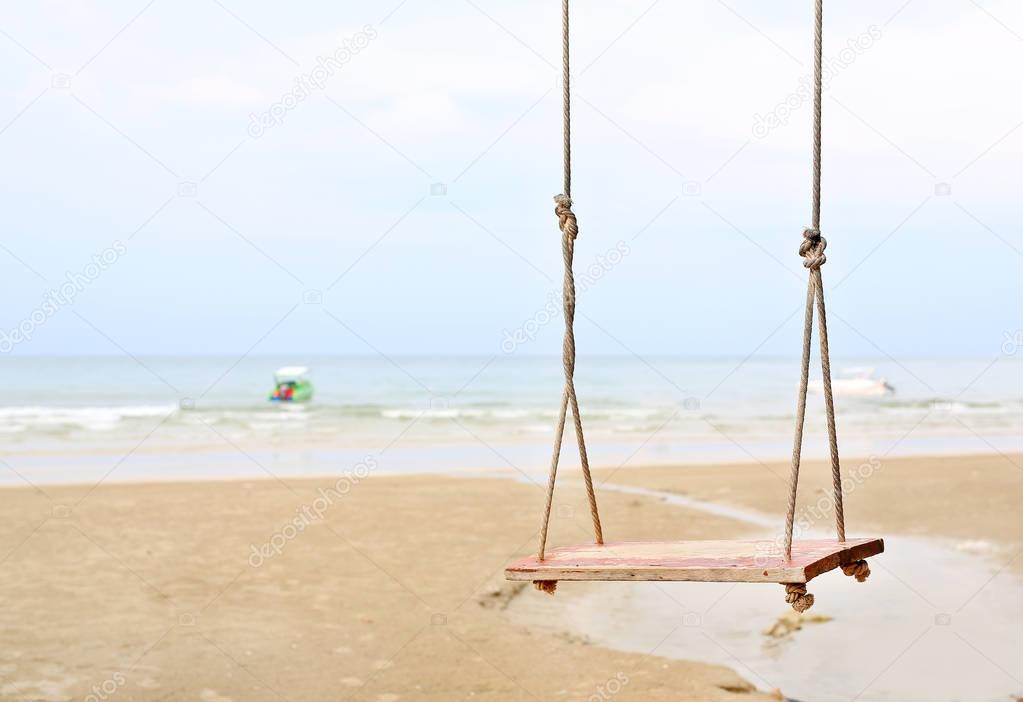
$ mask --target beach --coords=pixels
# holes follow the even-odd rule
[[[1023,93],[1015,91],[1023,2],[681,3],[367,3],[117,2],[8,3],[0,31],[5,92],[0,105],[5,296],[0,299],[0,702],[1023,702],[1023,326],[1018,164],[1023,154]]]
[[[0,698],[14,700],[130,699],[203,701],[307,699],[412,700],[779,700],[796,692],[758,677],[758,667],[717,652],[726,664],[681,660],[652,646],[595,640],[583,630],[612,616],[586,605],[596,596],[621,604],[639,584],[562,584],[554,597],[502,580],[504,565],[534,550],[543,489],[513,471],[473,476],[374,475],[370,467],[331,477],[21,486],[0,489],[0,632]],[[866,474],[847,496],[846,515],[850,535],[884,535],[888,551],[871,561],[882,584],[887,570],[934,605],[936,599],[900,568],[899,538],[925,539],[986,563],[986,572],[961,573],[974,592],[962,592],[964,618],[989,590],[1015,587],[1023,570],[1023,525],[1016,514],[1023,492],[1023,456],[989,456],[845,460],[847,474]],[[735,538],[763,534],[768,523],[783,524],[788,464],[778,463],[608,469],[595,472],[605,532],[610,539]],[[556,499],[550,541],[555,545],[592,539],[581,483],[567,465]],[[1023,691],[1019,653],[993,648],[964,628],[961,635],[992,661],[977,667],[1004,696]],[[705,610],[706,631],[696,632],[691,608],[651,599],[642,604],[666,631],[704,635],[704,649],[728,648]],[[860,621],[837,618],[792,634],[779,645],[794,651],[803,636],[834,635],[869,641],[871,613],[884,608],[880,597]],[[829,514],[813,512],[829,480],[827,464],[812,459],[803,467],[800,514],[815,514],[810,529],[828,532]],[[939,629],[946,611],[917,602],[893,613],[908,635]],[[825,614],[840,603],[828,586],[857,598],[869,597],[874,578],[861,585],[834,573],[823,576],[817,609]],[[863,679],[869,682],[860,699],[867,700],[901,674],[894,662],[843,682],[851,698]],[[782,587],[746,586],[769,601],[765,615],[772,620],[785,614]],[[771,644],[767,636],[733,612],[727,619],[744,639]],[[582,630],[553,612],[580,612],[587,618]],[[693,504],[675,503],[664,496],[675,495]],[[713,612],[728,611],[727,598]]]

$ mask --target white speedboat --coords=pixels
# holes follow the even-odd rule
[[[893,394],[896,390],[883,378],[874,378],[874,369],[866,367],[845,368],[837,377],[832,379],[832,391],[835,396],[846,397],[882,397]],[[823,382],[819,380],[809,382],[808,389],[815,393],[823,393]]]

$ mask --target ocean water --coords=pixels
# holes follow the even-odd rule
[[[239,473],[273,460],[283,472],[330,473],[366,455],[388,454],[387,471],[487,468],[543,469],[547,461],[562,387],[560,359],[500,356],[459,358],[365,357],[9,358],[0,363],[0,441],[7,460],[23,464],[25,476],[59,458],[61,479],[74,478],[73,463],[99,456],[163,456],[164,462],[151,468],[153,478],[203,474],[166,457],[216,453],[233,456]],[[788,455],[791,445],[798,374],[798,359],[704,359],[619,357],[580,359],[575,378],[594,465],[770,459]],[[877,398],[838,397],[839,439],[846,455],[1012,451],[1023,449],[1023,361],[1012,356],[966,359],[850,359],[833,363],[837,375],[846,367],[871,366],[896,389],[893,395]],[[266,401],[277,366],[309,365],[316,395],[308,404],[283,406]],[[826,450],[822,399],[811,394],[806,425],[807,454],[823,455]],[[304,458],[287,466],[287,456]]]

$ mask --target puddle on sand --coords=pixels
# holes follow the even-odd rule
[[[1015,555],[982,541],[956,542],[885,536],[886,553],[871,559],[872,575],[863,585],[837,571],[818,577],[808,585],[817,602],[810,613],[830,617],[831,621],[809,624],[780,640],[763,635],[788,610],[781,585],[710,583],[561,583],[555,598],[528,589],[510,603],[509,614],[537,630],[566,631],[603,647],[729,666],[764,690],[780,689],[790,699],[811,702],[861,701],[866,702],[1011,702],[1023,696],[1023,580],[1002,566]],[[662,498],[667,502],[716,513],[762,527],[777,522],[762,515],[641,488],[604,487]]]

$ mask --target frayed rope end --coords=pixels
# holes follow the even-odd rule
[[[539,591],[544,592],[550,595],[554,595],[557,587],[558,581],[554,580],[538,580],[533,582],[534,587]]]

